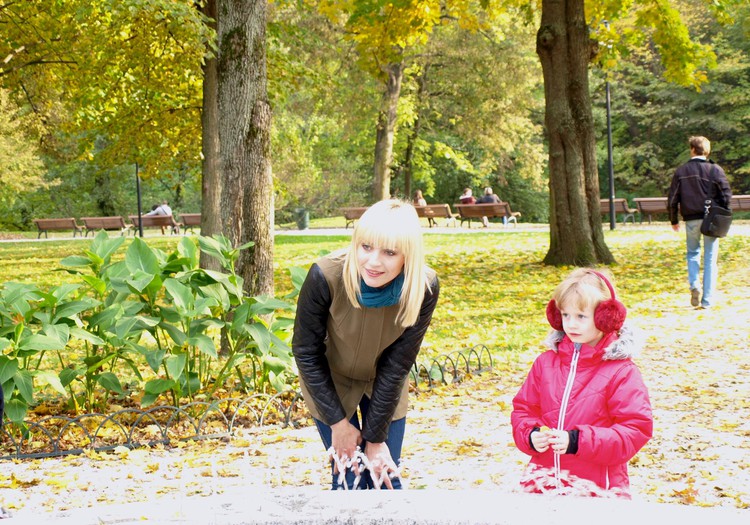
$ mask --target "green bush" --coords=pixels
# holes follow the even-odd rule
[[[119,260],[114,259],[125,237],[110,238],[102,230],[83,254],[65,257],[60,265],[79,282],[62,284],[45,291],[32,284],[6,283],[0,287],[0,381],[7,396],[6,413],[10,420],[21,426],[28,409],[49,386],[65,398],[73,411],[92,411],[105,407],[112,395],[131,397],[147,407],[164,395],[176,406],[183,399],[215,395],[219,389],[252,391],[286,390],[294,375],[292,354],[288,343],[291,333],[293,304],[285,300],[295,297],[304,278],[304,270],[291,269],[294,291],[282,299],[262,296],[248,297],[244,294],[242,278],[235,273],[234,266],[240,250],[251,248],[252,243],[233,249],[224,236],[198,237],[199,248],[191,238],[183,238],[174,252],[167,254],[136,237]],[[200,269],[198,249],[220,260],[223,272]]]

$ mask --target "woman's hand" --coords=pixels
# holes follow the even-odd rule
[[[400,472],[393,460],[389,448],[385,442],[379,443],[371,443],[367,442],[365,449],[365,454],[370,465],[371,470],[370,474],[378,489],[382,481],[388,489],[393,489],[390,474],[398,476]]]
[[[353,458],[357,448],[362,441],[361,432],[345,418],[331,426],[332,434],[332,446],[341,463],[346,464],[349,460]],[[334,461],[334,472],[338,474],[338,467]]]

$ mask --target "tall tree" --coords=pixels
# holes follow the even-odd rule
[[[433,27],[441,22],[441,4],[434,0],[400,0],[387,2],[348,0],[321,0],[320,10],[336,22],[344,15],[347,35],[356,43],[359,54],[359,64],[382,82],[383,88],[376,124],[376,140],[374,152],[372,198],[376,201],[390,196],[391,163],[393,159],[393,144],[398,112],[398,103],[401,91],[407,51],[426,41]]]
[[[218,82],[217,62],[213,48],[209,44],[206,55],[206,59],[203,65],[203,93],[201,117],[202,141],[201,198],[201,234],[207,236],[222,233],[221,194],[222,183],[219,133]],[[203,11],[209,25],[215,32],[217,15],[216,0],[206,0]],[[219,270],[219,261],[205,253],[201,251],[201,268]]]
[[[221,200],[224,232],[234,244],[255,243],[252,249],[242,251],[238,263],[238,273],[244,278],[246,291],[251,294],[273,294],[273,191],[270,155],[271,108],[267,96],[266,43],[266,16],[267,2],[263,0],[236,1],[232,0],[217,0],[218,55],[217,59],[218,87],[218,107],[221,166],[223,180]]]
[[[713,57],[703,47],[692,42],[678,12],[666,2],[641,1],[640,6],[631,2],[624,6],[620,2],[610,3],[605,0],[590,3],[588,17],[584,9],[584,0],[542,0],[541,22],[537,35],[537,52],[540,58],[544,77],[546,106],[545,119],[549,153],[550,191],[550,248],[544,260],[547,264],[572,265],[608,264],[615,261],[604,240],[599,209],[599,190],[594,129],[588,81],[589,63],[596,54],[595,40],[591,39],[588,20],[600,31],[599,38],[614,38],[618,34],[604,31],[604,21],[633,15],[638,28],[652,28],[651,38],[660,51],[667,79],[698,86],[705,78],[705,70]],[[630,37],[637,34],[628,25]]]

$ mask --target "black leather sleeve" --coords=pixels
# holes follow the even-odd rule
[[[384,442],[387,438],[388,428],[398,403],[404,383],[408,378],[411,369],[414,364],[437,303],[439,292],[439,283],[436,276],[430,286],[431,290],[426,291],[425,295],[416,324],[406,329],[401,336],[382,352],[377,365],[377,370],[368,412],[362,431],[362,436],[366,441],[376,443]]]
[[[299,374],[306,384],[308,392],[313,399],[305,401],[314,403],[325,423],[330,426],[345,418],[346,414],[334,386],[329,365],[325,355],[326,349],[325,340],[327,332],[327,321],[332,300],[328,284],[318,264],[313,264],[302,286],[298,299],[294,328],[292,347]]]

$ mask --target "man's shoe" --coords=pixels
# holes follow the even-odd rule
[[[692,289],[691,292],[691,304],[694,308],[695,307],[699,306],[700,302],[700,291],[697,289]]]

